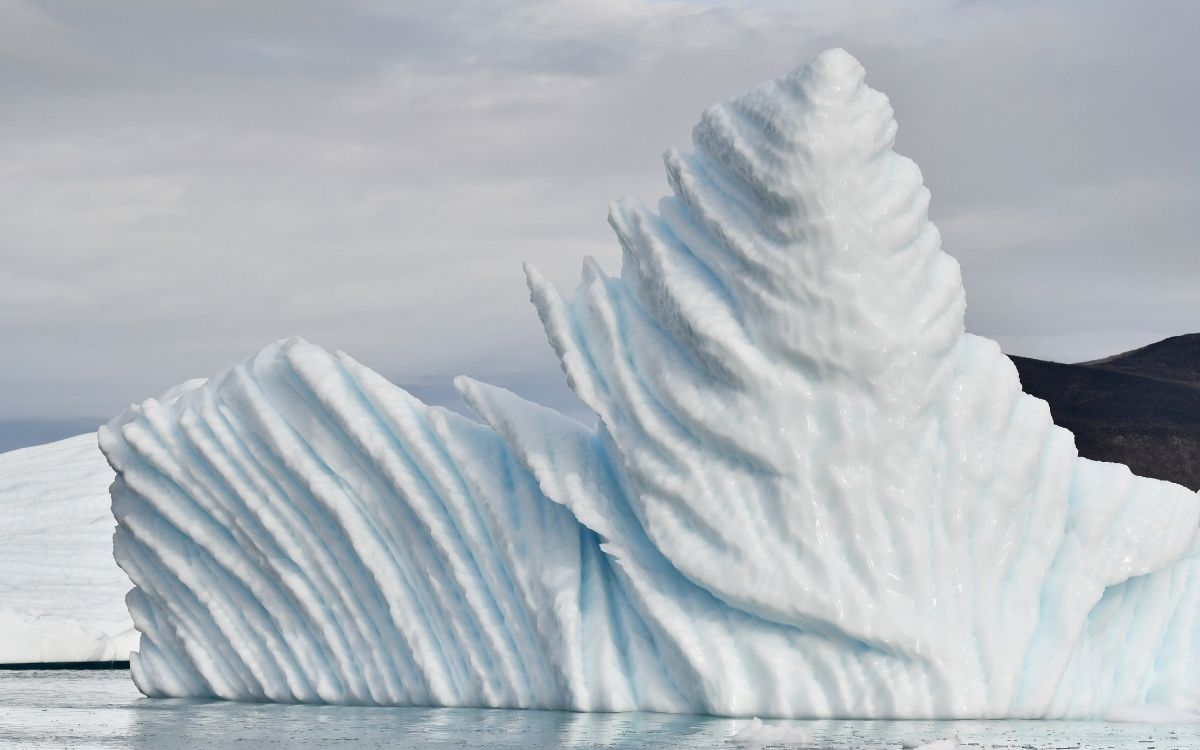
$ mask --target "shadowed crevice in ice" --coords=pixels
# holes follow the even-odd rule
[[[1112,707],[1200,706],[1198,496],[1184,488],[1078,457],[1071,434],[1053,424],[1045,403],[1022,393],[1015,369],[994,343],[963,332],[965,301],[957,263],[942,251],[918,167],[892,150],[896,127],[887,98],[865,86],[862,68],[846,52],[832,49],[796,71],[706,111],[694,132],[694,153],[669,151],[664,159],[672,192],[652,210],[627,200],[614,204],[609,217],[623,249],[621,274],[611,278],[590,258],[569,300],[528,268],[530,295],[574,393],[599,418],[594,429],[495,387],[460,377],[455,387],[482,424],[420,401],[349,358],[292,338],[199,386],[133,407],[101,431],[101,446],[121,478],[113,487],[117,559],[136,585],[129,604],[143,641],[131,669],[148,695],[211,695],[240,700],[664,711],[787,717],[1104,716]]]

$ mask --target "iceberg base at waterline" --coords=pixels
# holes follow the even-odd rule
[[[531,298],[574,392],[598,417],[590,427],[489,385],[460,377],[455,386],[479,421],[426,405],[344,354],[332,354],[296,338],[277,343],[203,384],[134,406],[101,430],[100,444],[114,469],[115,557],[136,586],[127,601],[142,642],[132,664],[137,687],[150,696],[215,696],[234,700],[680,712],[787,718],[1103,717],[1114,706],[1193,710],[1200,705],[1200,497],[1185,488],[1078,457],[1071,434],[1053,424],[1046,403],[1022,393],[1015,369],[995,343],[963,332],[965,300],[957,263],[940,248],[918,167],[892,150],[896,127],[887,98],[865,85],[862,67],[845,51],[831,50],[791,73],[707,110],[693,132],[694,151],[665,154],[670,193],[654,210],[623,200],[609,214],[623,251],[620,276],[610,277],[590,258],[570,300],[528,268]]]

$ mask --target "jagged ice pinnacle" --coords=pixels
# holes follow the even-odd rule
[[[941,251],[918,166],[891,150],[897,129],[886,97],[864,85],[862,66],[843,50],[830,50],[802,68],[706,111],[693,133],[694,151],[665,154],[670,193],[653,210],[625,200],[609,216],[624,251],[620,277],[609,277],[589,258],[579,287],[569,301],[528,268],[531,297],[573,390],[599,417],[593,429],[491,386],[460,377],[455,385],[480,422],[423,403],[343,354],[330,354],[297,338],[278,343],[205,383],[132,407],[100,432],[101,446],[119,476],[112,489],[117,560],[136,585],[127,600],[141,639],[132,676],[146,695],[310,702],[661,711],[788,717],[1100,717],[1115,709],[1154,704],[1200,708],[1200,497],[1178,485],[1133,476],[1126,467],[1079,459],[1070,433],[1053,425],[1046,403],[1023,393],[1013,366],[994,342],[964,333],[964,295],[957,262]]]

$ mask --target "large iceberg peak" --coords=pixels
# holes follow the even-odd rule
[[[934,499],[952,476],[932,471],[955,457],[939,433],[953,401],[955,369],[960,366],[964,303],[957,263],[941,251],[938,233],[926,217],[928,195],[915,164],[891,151],[896,126],[887,99],[864,84],[861,66],[845,51],[830,51],[810,65],[707,110],[694,132],[694,152],[669,151],[665,159],[672,195],[659,200],[657,213],[628,200],[614,205],[610,219],[624,249],[621,277],[610,279],[592,262],[585,264],[583,283],[569,304],[533,272],[530,287],[548,334],[577,393],[602,418],[635,511],[654,543],[685,575],[731,605],[781,623],[826,628],[890,648],[925,649],[919,623],[937,593],[892,582],[898,570],[918,569],[929,547],[908,548],[888,522],[899,513],[922,519],[938,512]],[[1019,396],[1015,374],[999,351],[982,347],[1002,390]],[[906,616],[877,618],[872,613],[890,599]],[[1052,426],[1043,408],[1038,439]]]
[[[821,367],[848,370],[871,377],[915,353],[932,359],[943,355],[961,333],[964,299],[956,262],[940,252],[939,235],[926,218],[929,196],[915,163],[891,151],[897,127],[887,97],[865,85],[862,68],[848,53],[837,49],[820,55],[812,64],[707,110],[693,133],[695,152],[669,151],[665,159],[673,196],[660,202],[662,236],[673,234],[730,292],[755,343]],[[627,249],[638,245],[625,240],[637,210],[614,211],[614,221]],[[692,238],[696,228],[705,236]]]
[[[1199,706],[1200,497],[1177,485],[1135,477],[1123,466],[1079,460],[1071,434],[1053,424],[1046,404],[1023,393],[1014,368],[995,343],[963,332],[964,296],[957,263],[942,251],[918,167],[892,150],[896,128],[887,98],[867,87],[861,66],[843,50],[831,50],[800,69],[704,111],[690,150],[666,152],[668,194],[653,210],[628,199],[614,204],[609,218],[624,251],[618,277],[586,259],[580,285],[569,299],[527,267],[530,295],[573,390],[600,418],[593,429],[497,388],[460,377],[455,386],[483,424],[428,406],[346,356],[291,339],[198,386],[131,408],[101,431],[101,445],[115,469],[116,557],[136,586],[128,601],[142,640],[133,675],[147,694],[323,702],[678,711],[793,717],[1101,716],[1116,706]]]

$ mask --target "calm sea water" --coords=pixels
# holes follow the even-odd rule
[[[1016,748],[1180,750],[1200,748],[1200,726],[1185,726],[1051,722],[876,722],[847,721],[769,722],[809,734],[811,742],[739,741],[732,738],[747,722],[707,717],[648,714],[581,714],[535,711],[250,705],[211,701],[142,699],[126,672],[0,671],[0,746],[25,748],[236,747],[325,748],[329,747],[448,748],[518,748],[536,750],[555,748],[678,748],[807,747],[834,750],[894,749],[955,736],[966,747]]]

